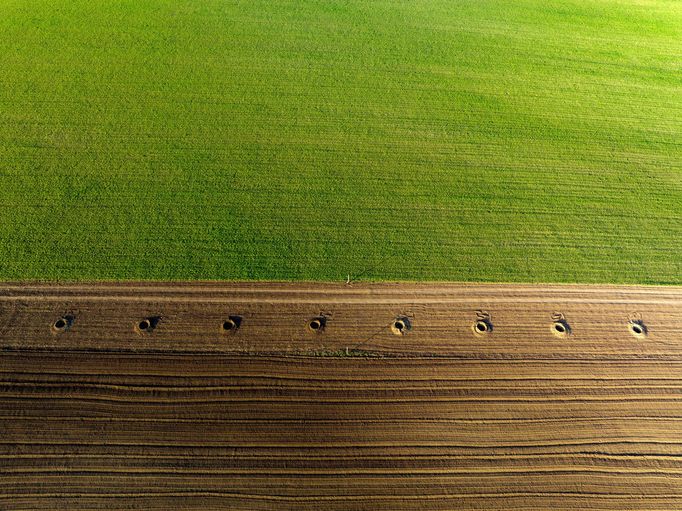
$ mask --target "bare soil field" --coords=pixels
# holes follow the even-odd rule
[[[449,509],[657,510],[682,509],[682,288],[444,284],[150,284],[0,285],[0,510],[50,509],[444,510]]]

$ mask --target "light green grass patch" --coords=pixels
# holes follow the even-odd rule
[[[682,284],[682,1],[548,0],[297,0],[199,1],[161,0],[0,0],[0,279],[189,279],[432,280],[614,282]]]

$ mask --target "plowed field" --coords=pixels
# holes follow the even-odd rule
[[[0,289],[0,509],[69,509],[428,510],[463,509],[510,510],[653,510],[682,508],[682,288],[557,286],[433,285],[201,284],[177,284],[48,286],[7,285]]]

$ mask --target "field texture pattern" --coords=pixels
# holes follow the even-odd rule
[[[137,286],[4,287],[0,289],[0,510],[97,510],[399,511],[409,510],[563,511],[682,510],[682,288],[407,285],[366,286],[150,284]],[[150,328],[139,330],[145,318],[156,318]]]
[[[345,280],[349,274],[358,280],[563,281],[682,284],[682,2],[674,0],[266,0],[87,0],[0,0],[0,279],[150,279]]]

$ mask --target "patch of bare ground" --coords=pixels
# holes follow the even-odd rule
[[[344,510],[469,509],[644,510],[682,509],[682,288],[441,284],[385,284],[377,285],[204,283],[180,284],[140,284],[44,285],[0,284],[0,509],[169,509]]]

